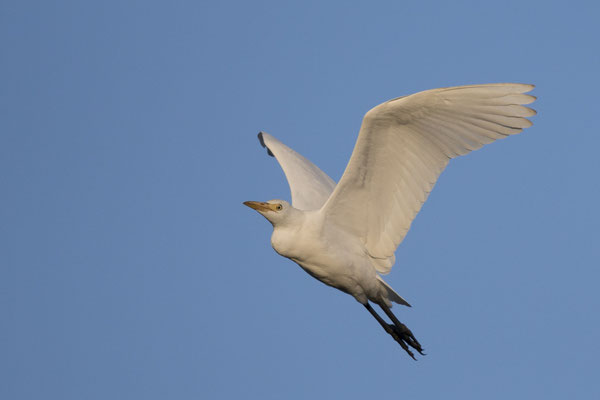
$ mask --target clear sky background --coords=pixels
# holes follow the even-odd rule
[[[600,316],[599,185],[600,6],[593,2],[517,1],[380,2],[184,1],[1,1],[0,6],[0,190],[0,399],[238,399],[377,398],[442,399],[599,398]],[[279,166],[259,145],[255,134],[264,129],[307,157],[338,181],[350,156],[364,112],[388,99],[435,87],[509,81],[537,84],[534,127],[450,163],[397,252],[397,263],[387,280],[414,308],[394,308],[429,353],[414,363],[355,300],[316,281],[270,248],[271,224],[241,203],[246,200],[289,199],[289,189]]]

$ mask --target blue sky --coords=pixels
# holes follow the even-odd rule
[[[594,2],[505,1],[501,2],[312,2],[3,1],[0,5],[1,76],[0,107],[0,321],[0,397],[6,399],[210,399],[401,398],[416,399],[599,398],[600,323],[598,308],[600,202],[597,117],[600,91],[599,6]],[[506,81],[536,83],[534,127],[450,163],[397,252],[397,263],[387,280],[414,308],[394,308],[429,353],[414,363],[353,298],[324,286],[269,248],[270,225],[241,202],[289,197],[289,190],[277,163],[258,146],[257,131],[266,130],[313,161],[336,180],[342,175],[365,111],[387,99],[435,87]]]

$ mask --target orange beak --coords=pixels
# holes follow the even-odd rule
[[[276,204],[271,204],[264,202],[251,201],[247,201],[243,203],[243,204],[257,211],[261,212],[272,211],[276,211]]]

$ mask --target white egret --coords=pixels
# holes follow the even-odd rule
[[[395,250],[404,238],[417,214],[449,160],[468,153],[496,140],[519,132],[533,124],[526,118],[535,115],[535,111],[522,105],[534,102],[535,97],[527,94],[535,86],[526,84],[500,83],[434,89],[391,100],[372,108],[364,117],[355,147],[344,173],[338,184],[308,160],[265,132],[258,134],[260,142],[279,162],[287,178],[291,190],[292,204],[282,200],[262,202],[249,201],[244,204],[256,210],[273,225],[271,244],[277,253],[295,262],[313,277],[352,296],[368,310],[384,329],[414,359],[411,347],[423,355],[423,349],[413,334],[391,311],[392,302],[411,306],[378,275],[389,273],[395,261]],[[371,307],[370,302],[379,305],[393,323],[388,323]]]

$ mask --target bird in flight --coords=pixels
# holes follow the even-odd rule
[[[292,260],[313,277],[352,296],[365,307],[389,335],[415,360],[412,348],[423,355],[423,348],[413,334],[391,311],[392,303],[411,306],[385,282],[380,275],[389,273],[395,261],[395,251],[406,235],[412,222],[450,159],[466,154],[498,139],[518,133],[533,124],[527,118],[537,113],[523,104],[533,103],[536,97],[526,94],[535,87],[529,84],[499,83],[433,89],[390,100],[377,106],[366,113],[351,157],[343,175],[337,184],[314,164],[269,134],[262,132],[257,135],[261,144],[280,164],[290,185],[292,204],[280,199],[265,202],[249,201],[243,203],[264,216],[273,226],[271,245],[277,253]],[[392,322],[386,322],[370,304],[377,304]]]

